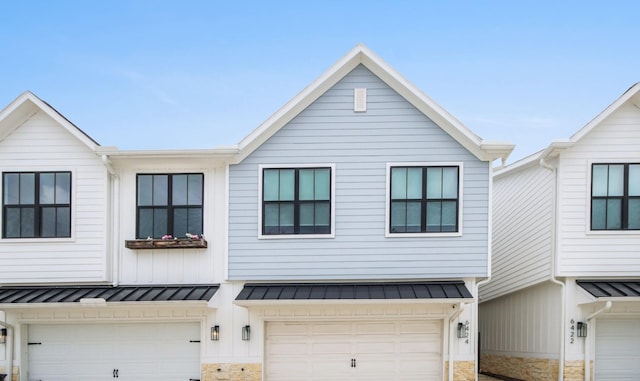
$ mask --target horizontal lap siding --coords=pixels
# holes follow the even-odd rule
[[[20,240],[3,241],[0,247],[0,283],[66,282],[93,281],[104,281],[106,277],[106,249],[107,231],[105,222],[107,177],[106,169],[98,157],[66,130],[40,111],[0,142],[0,167],[2,171],[72,171],[73,192],[72,197],[72,240],[31,239],[20,242]]]
[[[640,232],[610,232],[604,233],[590,232],[590,172],[592,163],[605,162],[636,163],[640,162],[640,110],[633,105],[629,104],[620,108],[576,144],[573,148],[562,155],[560,171],[561,179],[559,241],[559,271],[561,275],[574,276],[640,276],[640,257],[637,252],[640,245]]]
[[[530,168],[504,175],[494,179],[493,233],[492,252],[492,280],[480,289],[481,300],[485,300],[504,294],[544,281],[551,276],[553,203],[554,174],[550,171],[535,164]]]
[[[485,275],[487,267],[487,247],[488,163],[479,161],[431,121],[366,69],[358,67],[273,136],[240,164],[231,166],[229,183],[229,275],[231,279],[270,279],[274,280],[400,278],[443,278]],[[464,232],[463,237],[385,238],[386,166],[390,162],[462,162],[464,167]],[[272,239],[258,240],[258,164],[302,164],[306,163],[334,163],[336,180],[335,207],[335,239]],[[353,113],[353,87],[367,87],[367,113]]]

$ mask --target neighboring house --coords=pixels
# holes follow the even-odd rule
[[[476,286],[489,275],[490,257],[489,250],[492,161],[506,158],[513,148],[512,144],[484,142],[364,46],[356,47],[239,144],[239,161],[229,168],[229,191],[228,276],[237,311],[251,329],[251,342],[245,353],[248,364],[262,369],[264,380],[416,380],[475,380]],[[467,338],[457,338],[458,324],[472,332]]]
[[[493,160],[505,160],[513,148],[512,144],[484,142],[365,47],[359,45],[236,146],[209,150],[124,151],[99,145],[37,96],[26,92],[0,112],[0,164],[3,196],[0,262],[0,373],[13,373],[13,380],[79,381],[111,379],[136,380],[435,380],[475,380],[478,283],[490,276],[490,215]]]
[[[636,84],[605,110],[568,140],[555,141],[546,149],[496,172],[494,176],[493,243],[493,275],[491,281],[480,288],[481,303],[479,309],[481,344],[480,370],[524,380],[637,380],[640,373],[640,187],[640,84]]]
[[[216,348],[209,339],[210,322],[215,320],[215,311],[210,302],[224,276],[224,254],[226,249],[225,182],[227,151],[159,151],[135,152],[100,146],[47,104],[27,91],[0,112],[0,165],[2,184],[2,236],[0,240],[0,323],[5,343],[0,345],[0,373],[14,373],[13,380],[102,380],[116,378],[128,380],[195,380],[201,378],[201,364]],[[171,234],[184,238],[187,232],[201,236],[204,232],[206,240],[161,240],[162,235]]]

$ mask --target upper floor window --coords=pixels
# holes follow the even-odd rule
[[[459,166],[455,165],[437,166],[398,166],[392,165],[390,168],[389,233],[454,233],[459,231]]]
[[[303,168],[262,168],[262,235],[321,234],[331,234],[331,230],[332,172],[330,167],[308,167]]]
[[[591,212],[591,230],[640,230],[640,164],[619,164],[592,164]]]
[[[170,235],[177,238],[185,237],[187,233],[194,234],[201,236],[203,232],[203,174],[138,174],[137,179],[137,238],[154,238],[158,239],[166,235]]]
[[[71,237],[71,172],[4,172],[3,177],[3,238],[28,238]]]

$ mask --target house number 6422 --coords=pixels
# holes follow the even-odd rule
[[[575,320],[572,318],[570,321],[569,333],[570,337],[570,344],[573,344],[575,340]]]

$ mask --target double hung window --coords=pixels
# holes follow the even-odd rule
[[[459,231],[459,166],[455,165],[439,166],[398,166],[392,165],[390,169],[389,232],[393,234],[398,233],[454,233]]]
[[[137,238],[152,238],[159,239],[166,235],[170,235],[177,238],[184,237],[188,233],[200,236],[203,232],[203,174],[137,174]]]
[[[4,172],[3,177],[3,238],[28,238],[71,237],[71,172]]]
[[[640,164],[592,164],[591,210],[591,230],[640,230]]]
[[[331,180],[332,172],[330,167],[308,167],[303,168],[262,168],[262,235],[331,234]]]

